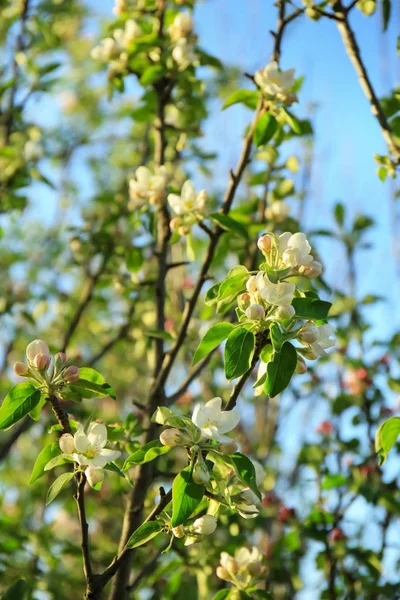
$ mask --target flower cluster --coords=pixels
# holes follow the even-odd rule
[[[252,275],[248,280],[246,286],[247,292],[239,296],[238,302],[239,306],[245,313],[247,318],[252,321],[262,321],[267,316],[271,319],[282,320],[289,319],[294,316],[295,310],[291,304],[295,295],[296,285],[285,279],[295,275],[301,275],[308,278],[316,277],[322,272],[322,265],[311,256],[311,247],[304,233],[294,233],[286,232],[277,237],[273,234],[263,235],[258,241],[258,246],[265,258],[265,269],[261,269],[256,275]],[[272,281],[268,272],[272,270],[277,274],[277,281]]]
[[[290,69],[285,71],[280,70],[276,61],[272,61],[267,66],[260,70],[255,75],[255,82],[259,87],[267,100],[277,103],[282,103],[286,105],[291,105],[292,103],[297,101],[297,97],[293,90],[295,83],[294,69]]]
[[[176,64],[179,71],[183,71],[193,64],[195,66],[199,64],[199,58],[196,52],[195,47],[196,36],[193,33],[193,22],[191,16],[187,13],[179,13],[175,18],[173,22],[169,27],[168,30],[173,45],[172,50],[172,57]]]
[[[49,392],[64,387],[69,384],[73,384],[79,380],[79,369],[68,361],[65,353],[60,352],[55,355],[53,362],[51,357],[48,345],[42,340],[36,339],[29,344],[26,349],[27,364],[20,362],[14,364],[14,371],[18,376],[30,379],[36,384],[40,384],[40,388],[44,391]]]
[[[135,171],[135,176],[130,179],[129,184],[129,196],[130,198],[128,206],[129,210],[136,210],[142,206],[147,202],[151,204],[157,204],[164,198],[166,191],[166,185],[168,181],[168,175],[165,168],[163,166],[156,169],[153,174],[147,167],[141,166]]]
[[[204,535],[211,535],[217,529],[217,518],[213,515],[207,514],[196,519],[192,525],[186,526],[182,525],[172,528],[172,532],[175,537],[180,538],[185,537],[184,545],[187,546],[200,541]]]
[[[123,72],[127,66],[128,54],[135,40],[142,36],[142,29],[134,19],[128,19],[125,23],[124,29],[120,28],[114,30],[112,37],[108,37],[101,40],[100,44],[94,47],[91,51],[91,57],[95,60],[104,63],[110,63],[110,73],[115,74]]]
[[[194,224],[201,221],[204,217],[204,210],[207,199],[207,193],[204,189],[197,193],[192,182],[187,180],[182,187],[180,196],[172,193],[168,195],[168,202],[173,211],[176,216],[171,221],[170,225],[172,230],[177,230],[180,235],[187,235]]]
[[[291,208],[289,204],[283,200],[275,200],[265,209],[265,217],[277,223],[282,223],[289,215],[291,211]]]
[[[102,470],[108,463],[113,461],[120,457],[122,452],[105,448],[107,441],[107,429],[105,425],[97,422],[91,422],[85,434],[83,426],[79,425],[78,429],[74,435],[67,433],[61,436],[59,442],[60,449],[64,453],[72,456],[75,462],[79,465],[79,469],[84,471],[89,485],[98,490],[104,478],[104,474]]]
[[[253,547],[251,551],[245,547],[241,547],[236,550],[234,556],[232,556],[226,552],[221,552],[220,564],[217,568],[216,573],[218,577],[233,584],[240,590],[245,590],[256,585],[261,582],[262,578],[265,577],[266,569],[262,564],[262,556],[257,547]]]
[[[317,326],[311,321],[307,321],[300,329],[297,334],[297,338],[307,349],[301,349],[302,354],[307,358],[312,360],[327,353],[324,351],[334,346],[336,339],[333,327],[329,324]]]

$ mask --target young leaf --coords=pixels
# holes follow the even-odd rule
[[[47,400],[48,396],[45,394],[41,394],[40,400],[39,402],[33,410],[29,412],[29,415],[32,420],[38,421],[40,418],[41,411]]]
[[[172,499],[173,505],[172,526],[175,527],[185,522],[199,505],[203,497],[205,489],[204,485],[199,485],[194,482],[191,475],[191,468],[187,467],[175,477],[172,487]]]
[[[74,462],[74,458],[72,454],[68,454],[62,453],[48,461],[44,468],[44,471],[48,471],[60,465],[70,462]]]
[[[225,362],[225,373],[228,380],[233,379],[242,375],[250,368],[255,348],[255,338],[253,333],[241,327],[235,329],[230,333],[226,343],[224,356]]]
[[[60,449],[58,443],[53,443],[44,447],[39,454],[34,464],[30,480],[29,481],[29,485],[31,485],[44,474],[45,468],[49,461],[60,453]]]
[[[126,544],[126,548],[131,549],[138,547],[146,543],[159,534],[162,530],[162,526],[158,522],[154,521],[148,521],[150,522],[143,523],[131,536]]]
[[[222,110],[224,110],[230,106],[235,104],[240,103],[249,108],[254,109],[256,108],[259,96],[259,92],[250,90],[236,90],[228,96],[223,105]]]
[[[220,314],[227,311],[235,300],[238,294],[245,290],[245,287],[249,274],[245,267],[240,266],[234,269],[228,275],[221,283],[219,287],[217,299],[217,313]]]
[[[228,337],[230,333],[234,328],[233,324],[229,323],[221,322],[223,323],[218,323],[210,328],[205,334],[195,352],[193,359],[192,365],[194,365],[207,355],[223,341]]]
[[[126,459],[122,469],[125,470],[134,464],[143,464],[151,461],[164,454],[168,453],[173,447],[162,445],[159,440],[155,440],[150,442],[141,448],[137,450],[130,456]]]
[[[295,309],[297,317],[301,318],[317,320],[323,320],[327,319],[328,314],[331,307],[331,303],[317,299],[309,298],[296,298],[292,301],[292,305]]]
[[[248,233],[246,228],[243,224],[228,216],[220,213],[213,213],[209,215],[211,219],[215,222],[220,225],[221,228],[228,231],[232,231],[243,237],[247,239],[248,237]]]
[[[145,70],[140,79],[140,83],[144,86],[148,85],[154,82],[159,79],[163,76],[164,70],[163,66],[159,65],[152,65]]]
[[[19,579],[4,590],[1,597],[1,600],[26,600],[29,589],[27,582],[23,579]]]
[[[284,390],[288,385],[295,370],[297,362],[297,353],[293,345],[288,342],[285,342],[282,347],[280,352],[274,354],[273,359],[267,364],[267,378],[264,387],[265,393],[271,397],[274,397]]]
[[[392,417],[381,424],[376,434],[375,441],[375,449],[379,456],[380,465],[384,464],[387,458],[389,452],[396,442],[398,437],[400,434],[400,417]]]
[[[235,453],[228,456],[239,479],[247,485],[257,496],[261,500],[262,496],[257,486],[255,468],[251,460],[246,456],[238,452]]]
[[[74,472],[69,472],[63,474],[58,477],[50,487],[47,493],[46,498],[46,505],[50,504],[57,496],[65,485],[74,477]]]
[[[269,113],[265,113],[258,121],[254,133],[254,142],[257,147],[267,144],[272,138],[277,130],[278,124],[275,118]]]
[[[41,394],[31,383],[21,383],[14,386],[10,391],[4,400],[0,408],[0,429],[5,429],[11,426],[25,416],[36,407],[40,400]]]

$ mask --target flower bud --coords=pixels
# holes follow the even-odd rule
[[[318,352],[316,352],[313,348],[309,347],[305,348],[299,349],[297,350],[306,358],[310,360],[314,360],[318,358],[319,356]]]
[[[183,538],[185,535],[184,527],[181,525],[172,528],[172,532],[175,537],[179,538]]]
[[[251,301],[251,297],[249,293],[243,293],[239,295],[237,300],[239,308],[243,309],[241,310],[246,310],[250,305]]]
[[[89,467],[85,470],[85,474],[88,482],[91,487],[94,487],[96,484],[101,483],[104,479],[104,473],[101,469],[90,467]]]
[[[209,482],[210,478],[209,472],[206,465],[202,462],[197,461],[194,467],[192,475],[193,481],[198,484],[203,485]]]
[[[153,414],[151,418],[151,422],[154,423],[161,424],[159,425],[164,425],[167,419],[175,415],[174,414],[169,408],[168,408],[164,406],[159,406]]]
[[[262,571],[262,566],[259,562],[255,561],[251,561],[247,566],[247,569],[250,574],[254,577],[259,577]]]
[[[238,562],[231,556],[229,555],[228,554],[224,560],[224,564],[225,568],[228,572],[232,574],[236,574],[239,570],[239,567],[240,569]]]
[[[217,577],[223,580],[228,580],[230,579],[229,574],[225,568],[219,565],[216,570],[216,573]]]
[[[13,369],[16,375],[23,377],[27,377],[29,374],[29,370],[26,364],[25,364],[21,362],[16,362],[13,367]]]
[[[170,229],[173,231],[177,230],[181,227],[182,223],[182,219],[178,217],[174,217],[170,222]]]
[[[340,528],[337,527],[332,529],[329,535],[329,537],[332,542],[343,541],[347,539],[347,537],[344,533]]]
[[[71,365],[73,366],[70,366],[66,369],[65,370],[63,374],[64,381],[67,383],[73,383],[79,380],[79,368],[75,366]]]
[[[298,266],[299,262],[299,253],[298,249],[294,248],[288,248],[283,252],[282,257],[282,261],[287,267],[291,267],[292,268]]]
[[[238,446],[236,442],[232,440],[232,442],[220,443],[215,446],[215,450],[223,454],[231,454],[235,453],[238,449]]]
[[[248,280],[246,284],[246,288],[249,293],[255,293],[258,291],[257,284],[257,280],[255,274],[248,279]]]
[[[54,357],[55,363],[62,364],[66,362],[67,361],[67,357],[65,353],[63,352],[58,352]]]
[[[327,420],[323,420],[325,421],[322,421],[318,427],[317,426],[316,433],[318,433],[327,436],[331,435],[333,431],[333,423]]]
[[[271,249],[272,245],[272,239],[270,235],[267,234],[260,237],[257,243],[257,245],[260,251],[265,255],[269,253]]]
[[[263,307],[259,304],[251,304],[246,310],[246,315],[248,319],[253,320],[262,320],[265,316],[265,311]]]
[[[59,445],[62,452],[66,454],[71,454],[76,451],[75,450],[74,438],[73,437],[70,433],[66,433],[61,436],[59,440]]]
[[[181,226],[178,228],[178,232],[181,236],[185,236],[188,235],[190,232],[190,227],[188,226]]]
[[[275,317],[280,320],[287,320],[291,318],[295,315],[295,310],[293,306],[291,305],[283,305],[278,307],[278,308],[275,312]]]
[[[159,438],[161,442],[164,446],[168,446],[175,447],[173,446],[183,445],[185,441],[184,437],[179,429],[175,428],[167,428],[160,434]]]
[[[322,269],[322,264],[318,261],[314,260],[308,265],[304,265],[299,268],[299,273],[300,273],[305,277],[309,278],[309,279],[318,277],[322,272],[323,268]]]
[[[48,368],[51,360],[49,355],[39,353],[35,356],[33,360],[33,364],[36,368],[40,370],[44,370]]]
[[[205,515],[199,518],[194,521],[193,525],[193,529],[196,534],[207,535],[212,534],[215,530],[217,526],[217,520],[215,516],[211,515]]]
[[[32,363],[34,359],[37,354],[42,354],[48,356],[50,354],[48,345],[42,340],[36,339],[29,344],[26,349],[26,355],[29,362]]]
[[[297,363],[295,371],[296,374],[305,374],[307,371],[307,366],[305,361],[302,357],[298,356],[297,359]]]
[[[297,339],[302,343],[311,344],[317,341],[319,336],[318,328],[315,324],[309,321],[302,326],[297,335]]]

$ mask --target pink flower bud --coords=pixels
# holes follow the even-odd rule
[[[74,438],[73,437],[70,433],[66,433],[61,436],[59,440],[59,445],[62,452],[66,454],[71,454],[76,451],[75,450]]]
[[[243,293],[239,295],[237,301],[238,301],[238,305],[242,310],[246,310],[250,305],[251,301],[251,297],[249,293]]]
[[[251,304],[246,310],[246,315],[248,319],[253,320],[262,320],[265,316],[265,311],[263,307],[259,304]]]
[[[329,421],[325,420],[320,423],[316,430],[316,433],[321,434],[327,436],[331,435],[333,431],[333,424]]]
[[[250,294],[255,293],[258,291],[257,284],[257,279],[255,275],[252,275],[248,280],[246,284],[246,288],[247,290]]]
[[[316,325],[309,320],[299,331],[297,337],[299,341],[304,342],[308,344],[312,344],[318,340],[319,334],[318,329]]]
[[[32,363],[34,359],[37,354],[42,354],[48,356],[50,354],[48,345],[42,340],[36,339],[29,344],[26,349],[26,355],[29,362]]]
[[[35,356],[33,360],[33,364],[36,368],[40,370],[44,370],[48,368],[51,360],[49,355],[47,355],[39,353]]]
[[[322,272],[323,268],[322,269],[322,264],[318,261],[314,260],[308,265],[306,265],[300,266],[299,271],[303,276],[309,278],[309,279],[318,277]]]
[[[183,538],[185,534],[184,528],[181,524],[180,526],[174,527],[172,528],[172,532],[175,537],[179,538]]]
[[[73,383],[79,380],[79,368],[75,366],[71,365],[72,366],[67,367],[64,372],[63,375],[64,381],[67,383]]]
[[[172,231],[178,230],[181,227],[182,223],[182,219],[178,217],[176,217],[172,219],[170,223],[170,227]]]
[[[337,527],[336,527],[331,530],[329,537],[332,542],[343,541],[347,539],[347,537],[341,529]]]
[[[16,362],[13,367],[13,369],[16,375],[23,377],[27,377],[29,374],[29,370],[26,364],[25,364],[21,362]]]
[[[89,484],[92,488],[97,484],[103,481],[104,479],[104,473],[101,469],[90,467],[88,467],[85,471],[85,473],[87,480]]]
[[[271,249],[272,245],[272,240],[271,236],[267,234],[260,237],[257,243],[257,245],[260,251],[265,255],[269,253]]]
[[[184,437],[178,428],[168,428],[163,431],[160,435],[159,439],[164,446],[168,446],[175,447],[173,446],[183,445],[184,441]]]
[[[295,371],[296,374],[305,374],[307,371],[307,365],[305,361],[302,357],[298,356],[297,359],[297,363]]]
[[[65,353],[63,352],[58,352],[54,357],[55,362],[58,363],[62,364],[66,362],[67,361],[67,357]]]
[[[238,449],[238,446],[236,442],[232,440],[232,442],[220,443],[215,446],[216,451],[217,451],[223,454],[231,454],[235,453]]]

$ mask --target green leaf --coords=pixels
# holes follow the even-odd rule
[[[249,273],[245,266],[240,265],[230,270],[227,277],[223,280],[219,286],[217,298],[217,313],[220,314],[227,311],[235,300],[239,293],[243,292],[245,289],[246,282],[249,276]]]
[[[161,524],[155,521],[148,521],[150,522],[143,523],[131,536],[126,544],[126,548],[131,549],[138,547],[146,543],[152,539],[159,534],[162,530]]]
[[[129,271],[134,272],[138,272],[142,266],[144,261],[143,253],[141,249],[137,248],[132,248],[128,253],[126,261],[127,267]]]
[[[270,113],[266,113],[258,120],[254,132],[254,142],[257,147],[267,144],[272,138],[276,132],[278,128],[278,124],[276,120]]]
[[[329,311],[332,305],[328,302],[317,299],[309,298],[296,298],[292,301],[292,305],[295,309],[297,318],[300,318],[318,320],[323,320],[327,319]]]
[[[213,600],[227,600],[229,596],[230,592],[230,590],[228,589],[221,589],[223,590],[219,590],[213,598]]]
[[[117,398],[113,389],[106,381],[104,377],[96,370],[88,367],[83,367],[79,369],[80,379],[69,386],[68,387],[74,392],[80,393],[83,397],[90,398],[110,397],[114,399]]]
[[[28,590],[29,590],[27,582],[23,579],[19,579],[5,589],[1,596],[1,600],[24,600],[27,598]]]
[[[21,383],[14,386],[10,391],[4,400],[0,408],[0,429],[6,429],[21,419],[34,409],[40,401],[41,395],[40,391],[35,388],[31,383]]]
[[[274,351],[274,347],[270,344],[268,344],[261,350],[260,357],[263,363],[269,363],[272,359]]]
[[[334,208],[334,215],[336,223],[341,227],[342,227],[344,223],[345,213],[345,209],[343,204],[341,203],[337,203]]]
[[[234,468],[235,472],[239,479],[247,485],[257,496],[261,501],[262,497],[261,494],[257,486],[255,468],[251,460],[246,456],[238,452],[235,453],[228,456]]]
[[[142,448],[140,448],[127,458],[123,466],[124,471],[132,465],[137,464],[142,464],[147,463],[157,458],[157,457],[167,453],[173,448],[171,447],[162,445],[159,440],[155,440],[148,443]]]
[[[49,461],[59,454],[60,450],[58,443],[53,443],[44,447],[39,454],[34,464],[30,480],[29,481],[29,485],[31,485],[45,473],[45,467]]]
[[[348,478],[341,474],[335,474],[333,475],[329,475],[325,477],[324,478],[322,482],[321,487],[323,490],[328,490],[336,488],[347,484]]]
[[[235,104],[240,103],[251,109],[256,109],[259,97],[259,92],[245,89],[246,90],[237,90],[230,94],[223,104],[222,111],[231,106]]]
[[[225,373],[228,380],[236,378],[247,372],[251,365],[255,347],[255,337],[253,333],[241,327],[240,327],[233,330],[229,335],[226,343],[224,355],[225,363]]]
[[[44,468],[44,471],[48,471],[60,465],[70,462],[74,463],[74,458],[72,454],[70,454],[62,453],[48,461]]]
[[[197,484],[193,481],[191,473],[191,468],[187,467],[175,477],[172,487],[172,499],[173,505],[172,522],[172,526],[175,527],[185,522],[195,510],[200,503],[204,495],[205,487]]]
[[[69,472],[63,474],[58,477],[50,487],[47,493],[46,498],[46,506],[52,502],[57,496],[65,485],[74,477],[74,473]]]
[[[234,328],[233,324],[225,322],[221,322],[223,323],[218,323],[210,328],[205,334],[195,352],[193,359],[192,366],[194,365],[207,355],[213,350],[223,341],[228,337],[230,333]]]
[[[205,303],[207,306],[211,306],[217,302],[218,294],[221,283],[216,283],[208,289],[205,298]]]
[[[380,465],[384,464],[387,458],[389,452],[395,444],[400,433],[400,417],[392,417],[381,424],[376,434],[375,441],[375,449],[379,456]]]
[[[41,418],[40,417],[42,409],[46,402],[48,396],[44,394],[41,394],[40,400],[39,402],[34,409],[29,412],[29,415],[32,420],[37,421]]]
[[[209,216],[213,221],[220,225],[221,228],[228,231],[232,231],[243,237],[247,239],[248,238],[248,234],[247,230],[243,224],[228,216],[220,213],[211,213]]]
[[[140,83],[144,86],[149,85],[162,77],[164,73],[164,67],[161,65],[153,65],[145,69],[145,70],[140,78]]]
[[[294,133],[300,135],[302,134],[302,130],[301,126],[299,122],[290,112],[283,108],[281,110],[285,120],[289,126],[290,126]]]
[[[276,323],[272,323],[270,329],[270,338],[271,336],[272,347],[275,352],[280,352],[282,346],[284,342],[284,337],[282,333],[278,324]]]
[[[297,353],[293,345],[288,342],[285,342],[282,347],[280,352],[274,354],[273,359],[267,364],[267,379],[264,387],[265,393],[271,397],[274,397],[283,391],[288,385],[295,370],[297,362]]]
[[[194,243],[193,237],[191,232],[189,232],[186,238],[186,251],[188,260],[192,262],[196,260],[196,254],[194,248]]]

